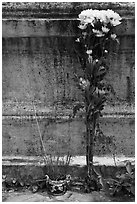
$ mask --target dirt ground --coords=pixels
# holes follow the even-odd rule
[[[111,201],[111,200],[103,195],[103,193],[95,192],[94,192],[91,194],[84,193],[86,194],[75,192],[69,191],[64,194],[65,195],[57,196],[51,196],[46,193],[48,192],[44,192],[38,193],[38,192],[34,194],[34,193],[27,191],[29,192],[15,192],[7,193],[4,195],[3,196],[3,202],[96,202],[100,201],[102,202],[106,201]]]
[[[49,194],[46,192],[41,192],[33,193],[30,191],[27,190],[23,192],[9,192],[3,193],[2,200],[4,202],[107,202],[127,201],[125,202],[131,201],[133,202],[130,198],[122,200],[119,198],[114,198],[106,196],[103,191],[99,192],[94,191],[91,193],[82,193],[70,191],[67,191],[64,195],[56,196],[47,195]]]

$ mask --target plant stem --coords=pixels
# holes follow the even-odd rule
[[[43,157],[46,164],[47,162],[45,157],[46,153],[46,150],[43,142],[42,135],[41,133],[39,124],[37,118],[36,112],[36,108],[34,103],[33,101],[33,106],[35,115],[35,119],[37,124],[39,134],[42,147],[44,152],[44,156]]]
[[[86,155],[86,159],[88,171],[88,176],[92,176],[93,161],[94,147],[94,137],[95,131],[96,121],[93,115],[93,119],[91,122],[86,116],[86,125],[87,141],[87,146]]]

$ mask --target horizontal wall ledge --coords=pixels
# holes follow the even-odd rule
[[[49,116],[36,116],[38,117],[32,116],[15,116],[11,115],[13,116],[2,116],[3,123],[4,124],[2,125],[7,124],[8,121],[21,121],[19,122],[28,121],[36,121],[36,119],[40,121],[41,120],[50,120],[51,122],[53,121],[57,123],[71,122],[78,119],[78,117],[75,118],[77,119],[73,119],[68,116],[56,116],[58,117],[51,116],[47,117]],[[104,114],[102,119],[105,118],[107,118],[111,120],[112,119],[133,119],[134,121],[135,117],[135,114],[111,114],[113,115],[108,114]]]
[[[73,108],[75,105],[76,104],[71,105],[71,107],[70,108],[66,108],[63,106],[57,107],[59,106],[54,107],[52,106],[46,107],[48,106],[43,106],[40,104],[36,104],[35,107],[32,105],[28,103],[23,103],[23,102],[17,105],[17,104],[13,102],[14,103],[3,103],[3,119],[13,118],[14,119],[31,119],[31,120],[35,119],[36,116],[40,119],[48,118],[55,119],[60,119],[69,120],[73,118]],[[134,118],[135,116],[135,109],[134,105],[129,105],[131,106],[124,104],[126,105],[119,105],[111,106],[109,105],[105,106],[103,112],[102,110],[103,117],[112,118],[110,117],[123,118],[121,117]],[[83,109],[79,110],[75,117],[79,118],[84,117],[85,113],[84,109],[82,110]]]
[[[19,155],[30,156],[35,156],[42,155],[43,151],[40,140],[40,134],[42,136],[45,148],[45,154],[58,155],[71,154],[71,156],[81,155],[85,155],[86,145],[85,128],[84,112],[79,113],[75,118],[71,117],[72,110],[67,110],[61,111],[46,114],[46,113],[41,114],[37,109],[37,115],[34,114],[34,111],[29,115],[22,114],[21,112],[18,112],[18,115],[3,115],[2,119],[3,143],[3,156],[15,156]],[[126,156],[134,156],[135,144],[134,139],[135,135],[134,131],[135,121],[135,116],[132,110],[125,113],[117,114],[113,110],[113,114],[104,114],[99,120],[99,125],[104,136],[100,138],[102,142],[96,144],[96,155],[102,156],[102,154],[114,154],[113,145],[114,141],[116,145],[116,155],[122,154]],[[105,141],[110,135],[110,144],[112,145],[107,146]],[[106,145],[104,150],[103,145]]]
[[[62,18],[67,17],[65,16],[77,17],[80,12],[85,9],[91,9],[89,8],[96,9],[111,9],[117,12],[122,16],[131,16],[135,15],[135,3],[133,2],[15,2],[3,2],[2,7],[3,18],[14,18],[12,17],[21,18],[32,18],[36,17],[38,18],[53,17],[55,18],[59,16]]]
[[[46,165],[43,157],[37,156],[38,157],[27,156],[29,157],[21,156],[3,156],[2,159],[2,165],[5,166],[25,166],[23,165],[32,166],[44,166]],[[110,156],[104,155],[106,156],[101,157],[97,156],[94,156],[93,161],[93,163],[95,166],[98,165],[115,166],[115,164],[116,161],[117,166],[125,166],[126,162],[129,161],[130,161],[132,165],[135,165],[135,157],[126,157],[122,155],[120,155],[116,156],[115,160],[115,162],[114,162],[114,158]],[[85,166],[86,164],[86,157],[84,156],[75,156],[71,158],[70,162],[70,166],[74,166],[76,165],[81,166]],[[47,163],[48,165],[48,160],[50,164],[51,159],[50,155],[48,158],[47,156]],[[55,161],[55,165],[56,163],[57,158],[53,157],[52,159],[54,165],[54,159]],[[65,160],[67,156],[63,156],[65,157],[60,157],[60,160]]]
[[[32,20],[21,19],[11,20],[7,19],[3,19],[2,24],[2,37],[6,38],[11,37],[37,37],[56,36],[78,36],[80,33],[80,29],[78,28],[79,22],[78,20],[74,19],[30,19]],[[130,18],[128,19],[123,19],[122,24],[121,24],[115,28],[115,32],[120,36],[127,35],[135,35],[135,20],[134,18]]]

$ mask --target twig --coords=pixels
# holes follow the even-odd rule
[[[37,125],[40,138],[40,139],[44,153],[43,157],[46,164],[47,162],[47,161],[45,157],[46,153],[46,150],[43,142],[42,135],[41,133],[39,124],[37,118],[36,112],[36,108],[34,102],[32,102],[33,104],[34,112]]]

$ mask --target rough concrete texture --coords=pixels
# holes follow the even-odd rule
[[[22,18],[20,17],[33,18],[41,18],[49,16],[52,16],[52,18],[56,18],[57,16],[61,16],[62,19],[62,13],[63,15],[64,16],[73,16],[77,17],[77,16],[81,11],[82,10],[91,8],[94,9],[113,9],[113,10],[118,12],[122,15],[127,17],[135,14],[135,3],[133,2],[39,2],[11,2],[3,2],[3,17],[6,18],[12,18],[17,17]]]
[[[67,113],[73,113],[71,109],[77,101],[83,101],[80,90],[76,86],[73,73],[75,72],[79,75],[82,75],[79,62],[74,50],[74,42],[79,32],[77,27],[78,23],[76,20],[78,13],[84,8],[89,8],[89,7],[102,9],[110,8],[120,13],[124,19],[121,25],[119,25],[116,31],[120,41],[120,45],[112,45],[112,50],[109,57],[110,71],[107,77],[107,81],[112,85],[116,94],[111,94],[106,111],[111,107],[112,113],[123,112],[122,107],[125,107],[124,112],[134,113],[134,57],[135,49],[134,45],[135,39],[135,30],[134,3],[83,3],[79,2],[57,3],[18,3],[3,3],[3,38],[2,43],[3,65],[2,76],[3,82],[2,86],[3,90],[3,115],[8,116],[3,119],[3,155],[26,155],[28,156],[41,154],[41,148],[38,130],[35,120],[29,119],[25,116],[34,115],[34,110],[31,102],[35,101],[38,115],[44,115],[48,113],[48,117],[51,117],[50,113],[54,111],[54,118],[59,116],[63,118]],[[54,154],[63,154],[69,151],[72,155],[85,154],[85,140],[82,135],[85,129],[83,119],[69,122],[63,122],[63,119],[56,123],[50,120],[44,119],[40,121],[40,127],[46,148],[46,152]],[[107,118],[101,119],[102,128],[107,136],[113,134],[116,138],[117,150],[118,154],[122,154],[134,156],[134,117],[118,118]],[[18,115],[19,119],[9,116]],[[118,111],[116,104],[120,107]],[[98,155],[100,150],[97,150]]]
[[[44,37],[51,36],[70,37],[74,36],[75,37],[79,35],[80,31],[78,27],[79,22],[75,19],[68,18],[62,19],[52,19],[49,18],[45,19],[12,19],[14,20],[8,19],[3,19],[3,24],[2,22],[3,27],[2,31],[3,37],[29,37],[27,36],[34,37]],[[134,35],[135,31],[135,20],[134,18],[130,18],[124,19],[123,17],[122,23],[122,27],[121,25],[117,26],[114,30],[119,36],[128,35]]]
[[[39,119],[39,124],[41,133],[44,143],[46,154],[57,155],[61,156],[68,154],[73,156],[78,155],[85,155],[86,144],[85,131],[85,127],[83,119],[78,119],[71,121],[65,121],[61,120],[57,121],[46,119]],[[10,119],[3,120],[3,156],[9,155],[16,155],[37,156],[42,154],[43,150],[41,145],[39,133],[37,124],[35,119],[31,120],[14,120]],[[135,129],[134,118],[128,118],[122,117],[124,118],[103,118],[100,120],[101,128],[103,132],[106,137],[99,139],[95,147],[95,155],[104,155],[108,154],[110,155],[114,154],[118,155],[133,156],[135,155],[135,151],[134,130]],[[107,142],[108,136],[114,137],[109,144]],[[115,147],[113,144],[114,141]]]
[[[11,99],[11,105],[13,101],[22,102],[33,100],[38,100],[46,105],[53,105],[54,102],[66,100],[67,103],[70,102],[82,100],[81,91],[77,89],[76,83],[74,80],[74,72],[79,75],[82,75],[79,62],[77,57],[74,51],[74,44],[75,38],[67,37],[31,37],[11,38],[3,38],[3,103]],[[130,36],[126,36],[120,37],[120,46],[115,47],[110,54],[109,62],[110,66],[110,70],[107,78],[108,82],[112,85],[116,94],[115,97],[112,93],[112,103],[124,101],[128,101],[129,103],[134,102],[134,36]]]

